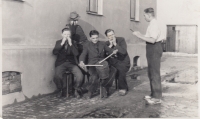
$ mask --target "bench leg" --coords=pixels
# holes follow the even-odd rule
[[[69,96],[69,76],[68,74],[66,79],[67,81],[66,80],[67,83],[67,99]]]
[[[119,80],[115,79],[116,90],[118,90],[118,81]]]
[[[100,98],[102,98],[102,79],[100,79]]]

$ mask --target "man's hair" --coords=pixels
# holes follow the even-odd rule
[[[98,35],[99,37],[99,32],[96,30],[91,30],[89,34],[91,38],[92,35]]]
[[[112,31],[114,32],[115,31],[111,29],[107,29],[105,32],[106,37],[108,33]]]
[[[155,16],[154,9],[152,8],[146,8],[144,11],[145,13],[150,14],[153,16]]]
[[[62,30],[62,34],[64,31],[70,31],[71,32],[70,28],[66,27],[68,28],[63,28]]]

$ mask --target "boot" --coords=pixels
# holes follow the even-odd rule
[[[67,95],[67,93],[66,88],[63,88],[62,91],[62,97],[66,97]]]
[[[102,98],[108,98],[109,94],[109,88],[105,87],[103,87],[102,92]]]
[[[57,98],[61,98],[62,96],[62,89],[58,89],[56,92],[56,96]]]
[[[92,97],[92,93],[90,92],[88,92],[86,96],[86,99],[91,99]]]
[[[75,97],[78,99],[82,98],[81,97],[77,90],[75,90]]]

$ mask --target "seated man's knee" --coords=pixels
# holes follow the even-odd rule
[[[63,78],[63,74],[59,73],[60,72],[55,72],[55,73],[54,79],[57,80],[62,79]]]
[[[81,70],[80,70],[78,66],[74,66],[76,67],[73,67],[72,72],[78,80],[82,80],[83,78],[83,74]]]
[[[90,79],[93,80],[98,80],[99,76],[98,78],[98,75],[90,75]]]

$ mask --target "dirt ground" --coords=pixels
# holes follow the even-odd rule
[[[29,118],[49,119],[54,118],[147,118],[160,117],[164,118],[183,117],[198,117],[198,93],[197,62],[197,56],[173,56],[169,54],[164,54],[162,58],[161,65],[161,69],[162,83],[163,93],[162,104],[154,105],[147,105],[143,97],[146,95],[150,94],[149,80],[148,80],[146,68],[137,71],[133,70],[127,74],[127,79],[129,87],[129,93],[125,96],[119,96],[115,88],[115,84],[111,89],[111,96],[106,99],[100,99],[98,94],[93,98],[88,100],[83,97],[81,99],[69,98],[70,99],[64,98],[59,99],[55,97],[55,94],[45,96],[16,104],[14,104],[3,107],[3,118],[5,119],[20,118],[18,119]]]

